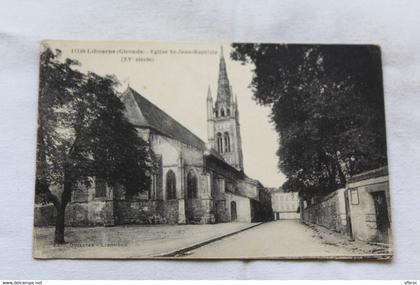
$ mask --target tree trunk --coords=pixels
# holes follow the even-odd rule
[[[342,170],[339,160],[337,163],[337,167],[340,180],[340,185],[338,186],[343,187],[346,185],[346,177]]]
[[[65,218],[65,207],[59,207],[57,210],[57,215],[56,219],[55,230],[54,243],[57,244],[65,244],[64,235],[65,224],[64,226]]]
[[[64,244],[65,242],[64,236],[65,224],[65,210],[67,205],[71,198],[72,188],[72,183],[68,181],[66,181],[66,172],[64,176],[65,177],[64,188],[63,192],[61,196],[61,204],[59,204],[59,207],[56,207],[57,211],[54,242],[56,244]]]

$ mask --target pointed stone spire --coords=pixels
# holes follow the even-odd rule
[[[207,128],[208,142],[209,146],[214,147],[214,133],[215,129],[214,128],[214,118],[213,99],[211,93],[210,85],[208,86],[207,105]]]
[[[207,99],[208,101],[212,101],[212,98],[210,84],[208,87],[208,92]]]
[[[131,78],[127,77],[123,79],[121,85],[123,89],[130,89],[130,79]]]
[[[208,87],[207,104],[207,118],[208,120],[212,120],[214,116],[213,111],[214,113],[213,106],[213,99],[211,93],[210,84]]]
[[[221,46],[221,49],[220,54],[221,54],[219,66],[219,75],[218,82],[217,97],[217,101],[221,102],[225,102],[229,103],[231,99],[231,95],[232,96],[228,77],[226,68],[226,64],[223,53],[223,46]]]

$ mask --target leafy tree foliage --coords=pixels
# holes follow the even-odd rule
[[[73,191],[87,188],[91,186],[95,178],[104,179],[109,186],[124,185],[128,194],[133,194],[148,188],[150,184],[150,174],[153,169],[152,160],[152,153],[147,143],[140,138],[135,128],[124,116],[124,107],[117,95],[116,89],[117,81],[114,77],[110,76],[101,77],[93,73],[83,74],[77,70],[78,62],[70,59],[60,60],[61,51],[47,48],[41,53],[37,153],[37,163],[36,186],[37,199],[45,203],[53,203],[57,211],[57,216],[54,243],[64,243],[64,213]],[[60,191],[52,191],[59,186]]]
[[[280,145],[277,154],[279,158],[279,167],[288,179],[283,186],[286,191],[300,191],[303,196],[308,197],[324,195],[345,185],[346,177],[387,164],[382,77],[379,48],[371,46],[296,45],[251,44],[234,44],[233,59],[254,65],[252,87],[255,100],[260,104],[272,107],[271,119],[280,137]]]

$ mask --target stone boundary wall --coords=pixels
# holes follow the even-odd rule
[[[34,225],[37,226],[51,226],[55,225],[56,211],[54,205],[50,204],[44,205],[40,205],[36,204],[34,208]]]
[[[165,217],[156,214],[157,202],[155,201],[127,201],[114,201],[114,214],[115,224],[159,224],[167,222]]]
[[[111,205],[112,201],[95,201],[91,203],[69,203],[66,208],[65,215],[65,226],[105,226],[114,225],[112,209]],[[34,226],[40,227],[47,226],[55,226],[57,212],[53,204],[40,205],[36,204],[34,208]]]
[[[89,203],[71,203],[66,207],[65,218],[65,222],[66,226],[107,226],[129,224],[176,224],[178,220],[178,200],[160,201],[128,201],[116,200],[114,201],[93,201]],[[34,226],[54,226],[57,214],[54,205],[50,204],[44,205],[40,205],[36,204],[34,208]]]
[[[345,189],[339,189],[325,197],[320,201],[304,209],[303,209],[301,218],[304,223],[307,223],[319,225],[331,230],[344,234],[347,234],[347,222],[346,218],[345,195]]]

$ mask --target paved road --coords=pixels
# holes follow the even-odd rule
[[[349,242],[345,237],[324,228],[316,227],[312,228],[302,224],[298,221],[288,220],[265,223],[260,225],[248,223],[229,223],[198,225],[141,225],[106,227],[67,227],[65,233],[66,244],[61,246],[53,246],[54,227],[35,228],[34,235],[34,256],[41,258],[135,258],[170,255],[174,253],[181,258],[186,257],[198,258],[202,257],[211,258],[247,258],[293,257],[297,258],[323,256],[351,256],[366,253],[382,253],[364,243]],[[187,252],[183,249],[194,247],[228,234],[234,234]]]
[[[186,257],[191,257],[198,258],[202,257],[243,258],[252,258],[263,257],[267,258],[274,257],[296,257],[337,256],[356,255],[351,247],[339,245],[340,241],[336,243],[326,242],[311,228],[303,224],[298,220],[281,220],[263,224],[245,231],[209,244],[186,253]]]

